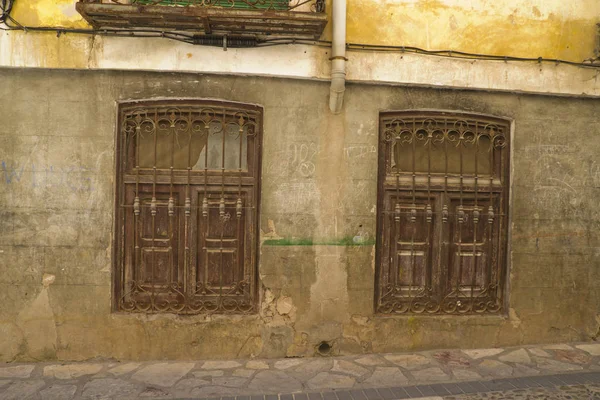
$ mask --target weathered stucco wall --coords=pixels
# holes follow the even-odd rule
[[[348,0],[348,42],[402,46],[414,46],[434,50],[448,49],[467,52],[508,56],[556,58],[580,62],[594,57],[597,17],[600,13],[600,3],[595,0],[506,0],[500,1],[478,0]],[[56,32],[0,31],[0,67],[143,70],[237,74],[330,80],[330,48],[305,45],[291,45],[246,49],[229,49],[226,53],[219,48],[190,45],[165,39],[92,36],[68,33],[57,36]],[[574,95],[600,96],[600,83],[597,78],[597,69],[548,63],[505,61],[465,60],[408,53],[352,50],[348,52],[347,79],[353,82],[384,82],[411,85]],[[16,0],[12,16],[24,25],[75,28],[88,28],[75,9],[75,0]],[[330,39],[330,24],[323,35],[323,39]]]
[[[221,48],[197,46],[155,38],[125,38],[64,34],[60,36],[0,31],[0,67],[120,70],[173,72],[171,71],[279,77],[324,80],[330,80],[329,48],[304,45],[291,45],[244,49],[229,49],[225,53]],[[600,81],[598,77],[598,68],[573,66],[548,62],[480,61],[395,52],[347,51],[347,82],[387,83],[431,87],[461,88],[596,97],[600,96]]]
[[[476,53],[566,59],[579,62],[593,56],[597,18],[600,13],[600,4],[595,0],[564,1],[560,0],[505,0],[501,1],[485,0],[348,0],[348,38],[350,42],[412,46],[428,49],[448,49]]]
[[[597,155],[600,151],[600,100],[353,84],[348,87],[344,114],[333,116],[327,109],[328,84],[306,81],[164,73],[110,72],[0,69],[0,303],[0,360],[78,360],[104,356],[122,359],[174,359],[242,357],[311,356],[321,340],[333,341],[335,352],[348,353],[417,349],[507,345],[589,339],[597,333],[600,295],[598,259],[600,214],[598,207],[600,176]],[[261,310],[260,315],[195,317],[125,315],[111,313],[111,252],[114,197],[114,148],[117,100],[158,97],[206,97],[261,104],[264,108],[264,134],[260,256]],[[347,246],[354,236],[374,238],[376,212],[377,126],[379,110],[429,108],[480,112],[514,119],[513,180],[509,309],[508,316],[437,317],[383,317],[373,315],[374,247],[370,240],[361,246]]]
[[[348,41],[354,43],[384,44],[404,46],[413,46],[429,49],[449,49],[478,53],[532,57],[560,58],[578,62],[591,57],[594,52],[597,17],[600,13],[600,4],[595,0],[579,0],[567,2],[560,0],[505,0],[501,1],[479,0],[348,0]],[[40,26],[87,27],[86,23],[75,10],[75,0],[22,0],[16,2],[13,16],[24,25]],[[328,30],[323,38],[331,38]],[[331,8],[331,1],[327,2],[329,13]]]

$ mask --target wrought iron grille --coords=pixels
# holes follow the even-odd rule
[[[117,214],[118,219],[115,297],[117,310],[130,312],[194,314],[199,313],[252,313],[256,311],[256,291],[257,223],[260,165],[261,109],[255,106],[213,101],[160,101],[123,104],[120,108],[118,199]]]
[[[190,6],[241,9],[272,10],[282,11],[291,10],[313,12],[325,12],[325,0],[83,0],[84,2],[89,3],[123,4],[132,5],[150,5],[173,6],[181,6],[185,7]]]
[[[382,113],[380,117],[380,139],[376,292],[376,311],[385,314],[471,314],[500,312],[503,308],[506,265],[507,221],[509,177],[509,126],[505,120],[475,115],[427,111]]]

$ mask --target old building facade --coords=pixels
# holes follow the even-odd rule
[[[170,359],[308,356],[450,348],[486,347],[596,339],[600,325],[599,210],[600,93],[596,22],[600,7],[596,0],[550,1],[358,0],[290,3],[273,0],[170,1],[4,0],[5,30],[0,31],[0,189],[0,360]]]

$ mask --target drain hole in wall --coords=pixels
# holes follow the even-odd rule
[[[332,348],[331,344],[325,341],[324,341],[320,343],[317,348],[317,352],[322,356],[327,356],[331,354],[333,348]]]

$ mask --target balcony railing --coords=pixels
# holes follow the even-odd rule
[[[97,29],[151,29],[162,31],[190,32],[195,35],[228,36],[232,35],[245,37],[268,36],[318,39],[323,31],[327,22],[325,11],[325,0],[80,0],[77,4],[77,9],[89,23]]]
[[[221,8],[240,9],[275,10],[281,11],[290,10],[314,12],[324,12],[324,1],[308,0],[215,0],[118,0],[117,3],[126,4],[151,5],[180,6],[221,7]],[[116,3],[112,0],[102,0],[94,2],[98,3]]]

